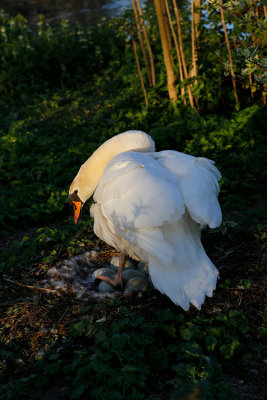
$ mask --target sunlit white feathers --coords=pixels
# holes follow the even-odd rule
[[[210,297],[216,286],[218,272],[206,254],[200,239],[200,232],[203,226],[208,225],[212,228],[220,225],[222,216],[218,200],[220,173],[212,161],[205,158],[198,158],[174,151],[155,152],[152,138],[140,131],[131,131],[116,136],[105,143],[90,157],[78,174],[83,174],[73,180],[70,192],[75,189],[84,192],[83,185],[91,185],[90,195],[94,192],[94,203],[91,209],[91,214],[94,218],[94,230],[97,236],[115,248],[137,259],[148,262],[150,276],[155,287],[170,298],[174,303],[188,310],[190,303],[199,309],[203,303],[206,295]],[[94,169],[96,164],[99,170]]]

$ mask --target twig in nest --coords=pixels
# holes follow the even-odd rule
[[[44,288],[28,285],[27,285],[5,278],[2,279],[5,280],[7,282],[18,285],[18,286],[25,287],[31,289],[39,290],[44,291],[51,293],[55,293],[58,296],[60,296],[60,293],[57,291],[53,289],[50,289]]]
[[[98,239],[96,242],[95,246],[94,247],[95,250],[99,245],[99,244],[101,241],[101,239]]]
[[[59,324],[65,315],[67,313],[68,309],[66,309],[61,316],[58,321],[58,325]]]
[[[231,250],[229,251],[224,255],[215,262],[217,263],[231,255],[234,251],[235,250]]]

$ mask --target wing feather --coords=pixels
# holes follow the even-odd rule
[[[166,221],[171,218],[180,218],[184,212],[184,207],[183,198],[179,186],[173,184],[168,178],[168,174],[153,158],[143,154],[127,152],[128,153],[122,153],[112,159],[105,169],[103,176],[94,194],[94,200],[101,205],[102,212],[105,217],[110,219],[121,229],[147,229],[160,226]]]
[[[178,221],[181,218],[185,211],[183,199],[179,186],[176,185],[168,178],[169,172],[164,170],[152,157],[144,154],[127,152],[119,154],[108,163],[104,171],[103,177],[99,183],[94,195],[94,200],[101,209],[102,218],[112,224],[112,230],[118,235],[128,242],[135,244],[148,254],[152,254],[163,263],[167,266],[171,265],[174,255],[174,251],[170,245],[164,240],[160,227],[168,220]],[[105,237],[106,241],[110,244],[115,245],[115,234],[113,239]],[[95,228],[100,232],[100,227]]]
[[[219,186],[218,182],[221,178],[221,174],[214,164],[214,161],[204,158],[196,158],[192,156],[173,151],[164,151],[157,154],[157,160],[161,166],[176,176],[178,182],[179,182],[185,205],[188,210],[191,217],[193,219],[201,225],[208,225],[212,228],[219,226],[221,224],[222,216],[221,209],[217,198],[219,191]]]

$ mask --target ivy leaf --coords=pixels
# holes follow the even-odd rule
[[[209,334],[206,338],[207,349],[210,351],[214,351],[215,348],[217,344],[217,341],[215,337],[213,336],[209,336]]]
[[[267,70],[266,73],[265,71],[261,77],[261,82],[263,83],[267,83]]]
[[[167,336],[172,337],[176,337],[176,327],[173,325],[164,325],[163,324],[162,329],[167,335]]]
[[[250,53],[249,49],[245,49],[244,51],[244,55],[247,59],[248,58],[250,57]]]
[[[192,334],[190,330],[191,329],[185,328],[183,329],[180,330],[180,331],[182,338],[188,341],[189,340],[192,338]]]
[[[261,78],[259,76],[255,75],[253,75],[255,80],[260,83],[261,82]]]

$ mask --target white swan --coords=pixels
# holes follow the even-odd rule
[[[201,228],[207,224],[212,228],[220,226],[222,215],[218,200],[220,173],[211,160],[204,158],[198,158],[175,151],[167,151],[155,152],[154,142],[150,136],[140,131],[127,131],[111,138],[98,148],[88,160],[82,165],[69,190],[69,198],[75,209],[75,222],[77,222],[82,206],[94,192],[94,202],[90,211],[94,219],[94,232],[101,239],[123,253],[131,257],[148,263],[149,271],[153,284],[160,292],[165,294],[176,304],[188,311],[190,304],[200,309],[206,295],[211,297],[216,285],[218,272],[206,254],[200,239]],[[122,263],[118,274],[114,283],[121,282]]]

